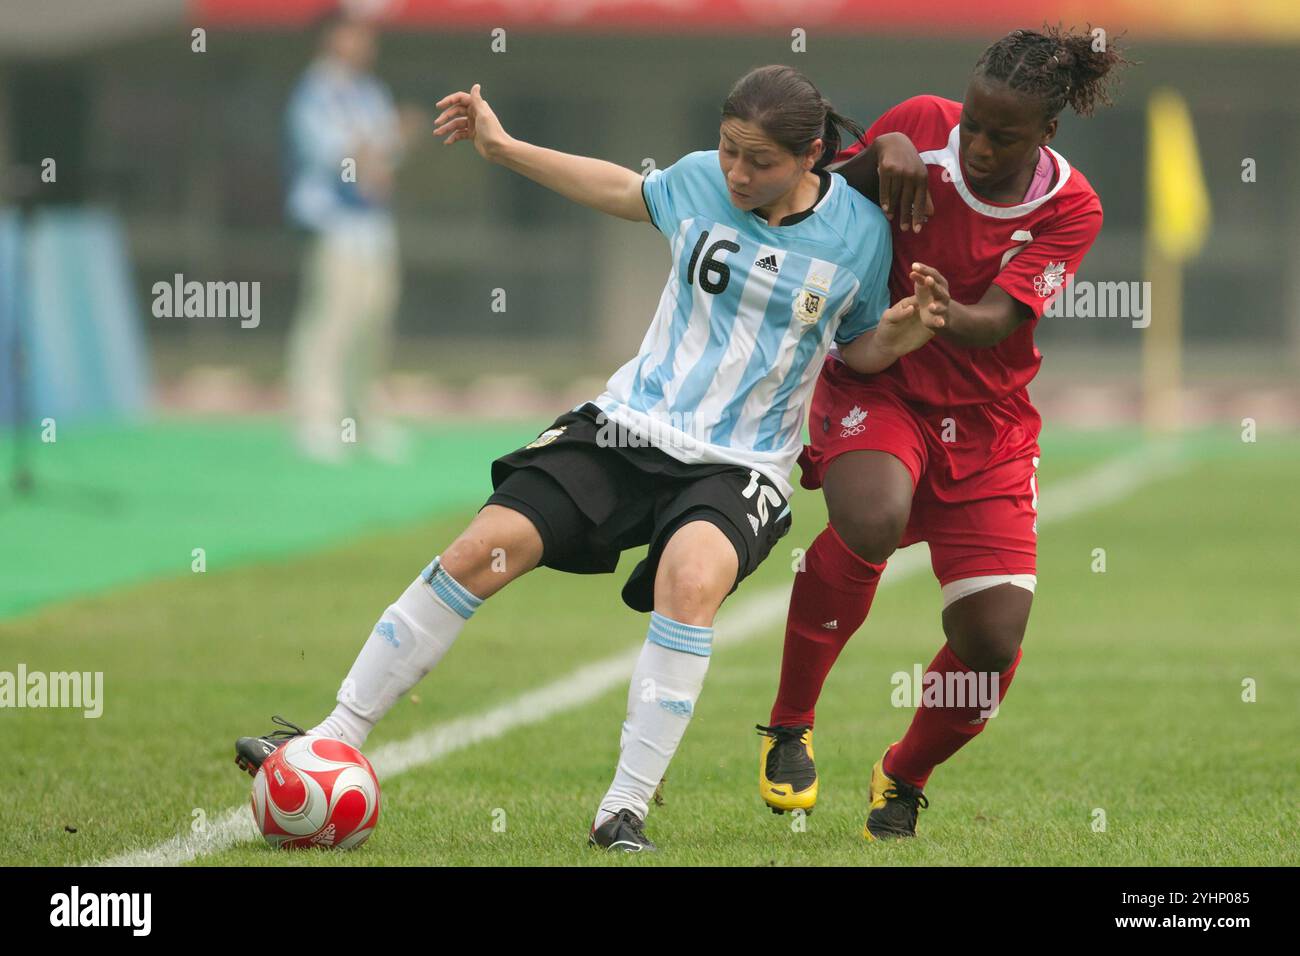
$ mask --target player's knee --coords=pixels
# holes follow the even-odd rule
[[[1011,624],[985,624],[961,636],[959,648],[954,648],[964,663],[974,671],[1004,673],[1015,660],[1024,636],[1024,627]]]
[[[541,556],[540,537],[528,518],[516,512],[485,518],[481,512],[479,517],[441,553],[441,566],[465,588],[480,598],[486,598],[515,578],[535,567]]]
[[[689,558],[660,566],[656,579],[656,610],[680,622],[705,626],[709,624],[726,594],[728,586],[717,568],[700,561]]]
[[[896,550],[906,525],[907,513],[890,507],[874,507],[866,508],[860,506],[831,512],[830,523],[843,542],[859,557],[872,563],[883,563]]]

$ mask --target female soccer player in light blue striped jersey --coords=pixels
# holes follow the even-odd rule
[[[612,376],[601,396],[563,415],[533,441],[492,464],[494,492],[468,528],[384,612],[343,683],[333,713],[311,731],[360,746],[379,718],[439,661],[478,606],[514,579],[540,565],[577,573],[612,572],[622,551],[649,543],[649,552],[622,590],[627,605],[650,616],[648,635],[632,677],[617,769],[588,835],[593,847],[634,851],[655,848],[642,831],[649,802],[690,720],[708,666],[715,614],[726,597],[754,570],[789,527],[789,475],[799,452],[812,384],[832,344],[848,365],[864,373],[877,372],[930,339],[938,323],[913,295],[890,307],[886,283],[892,254],[887,221],[878,208],[824,168],[839,148],[841,127],[859,136],[801,73],[787,66],[755,69],[738,81],[723,105],[718,149],[695,152],[644,178],[623,167],[532,145],[509,137],[477,86],[442,98],[435,132],[448,144],[470,141],[480,155],[582,204],[627,220],[652,223],[671,244],[672,268],[640,352]],[[241,738],[236,751],[249,772],[288,735]]]

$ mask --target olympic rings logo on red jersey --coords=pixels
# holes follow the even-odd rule
[[[840,434],[844,438],[855,436],[864,431],[866,427],[865,421],[869,412],[855,405],[841,421],[844,430]]]

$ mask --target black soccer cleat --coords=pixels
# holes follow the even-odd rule
[[[622,809],[598,827],[593,827],[589,835],[589,846],[610,851],[639,852],[654,852],[658,848],[644,833],[644,821],[630,810]]]
[[[870,811],[862,834],[867,841],[911,837],[915,837],[919,810],[928,808],[929,804],[921,789],[904,781],[895,779],[883,772],[883,756],[873,767],[870,785]]]
[[[235,744],[236,756],[235,761],[237,765],[251,776],[255,777],[264,760],[291,739],[295,737],[305,735],[306,731],[275,714],[273,722],[290,729],[275,731],[259,737],[239,737]]]
[[[813,757],[812,728],[807,726],[788,727],[756,725],[757,732],[765,736],[760,751],[759,781],[761,798],[777,814],[799,810],[807,814],[811,813],[817,801],[819,785]]]

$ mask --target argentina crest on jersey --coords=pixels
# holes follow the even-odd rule
[[[804,285],[795,292],[793,308],[795,317],[807,327],[812,327],[821,319],[830,289],[830,280],[815,272],[810,272],[804,281]]]

